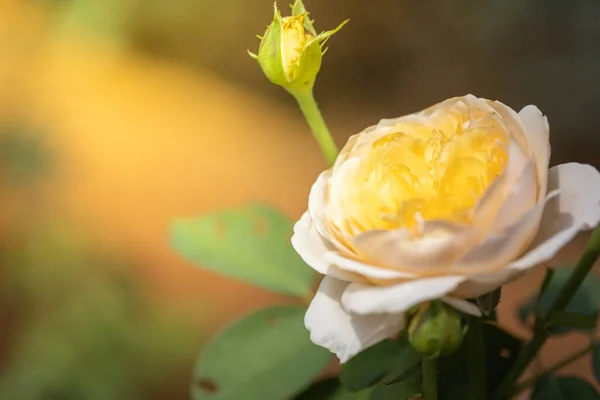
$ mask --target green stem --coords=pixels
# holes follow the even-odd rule
[[[546,340],[546,333],[544,329],[535,329],[533,339],[525,345],[521,351],[512,369],[499,386],[495,394],[494,399],[499,400],[506,397],[506,393],[510,391],[524,371],[525,371],[529,364],[535,357]]]
[[[483,331],[482,322],[480,318],[474,317],[470,317],[469,324],[469,331],[466,339],[467,361],[469,375],[470,389],[470,398],[473,400],[485,400],[486,396],[486,370]]]
[[[585,251],[582,257],[575,268],[569,279],[559,293],[554,303],[550,309],[547,315],[550,315],[558,311],[563,311],[567,306],[591,270],[594,264],[600,255],[600,225],[598,225],[592,233]]]
[[[290,92],[296,99],[311,129],[313,134],[317,141],[329,165],[333,165],[338,154],[338,150],[336,145],[325,122],[316,102],[311,87],[306,89],[291,91]]]
[[[587,354],[594,348],[595,344],[592,343],[583,349],[559,362],[553,366],[546,370],[529,379],[524,381],[518,385],[516,387],[512,392],[511,395],[515,396],[530,387],[534,385],[539,380],[544,377],[557,371],[568,365]]]
[[[422,362],[423,384],[423,396],[424,400],[437,400],[438,396],[437,379],[437,359],[433,359],[423,358]]]
[[[552,304],[548,312],[542,317],[536,316],[536,320],[534,326],[534,337],[523,348],[516,361],[512,369],[499,386],[495,394],[494,399],[499,400],[505,398],[515,385],[519,378],[527,368],[530,363],[536,356],[548,337],[546,327],[548,319],[552,314],[564,310],[592,268],[595,262],[600,255],[600,224],[592,233],[586,249],[583,255],[577,264],[569,279],[560,291],[557,297]]]

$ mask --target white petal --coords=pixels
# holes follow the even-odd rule
[[[600,220],[600,174],[593,166],[575,163],[569,163],[556,166],[550,169],[548,176],[548,191],[558,189],[559,195],[546,204],[538,233],[529,251],[521,258],[510,264],[510,268],[521,269],[530,268],[550,259],[579,232],[595,227]]]
[[[333,168],[334,173],[350,156],[356,156],[372,146],[371,144],[388,133],[389,128],[381,128],[379,125],[369,126],[359,133],[351,136],[340,152]]]
[[[400,270],[415,274],[421,274],[425,271],[431,273],[448,268],[452,262],[469,250],[476,238],[482,235],[480,231],[470,226],[456,225],[441,221],[425,221],[421,227],[421,236],[416,236],[404,229],[390,230],[374,230],[358,234],[353,240],[353,244],[359,252],[374,263],[392,269]],[[363,274],[370,277],[369,271],[365,270]]]
[[[300,219],[294,226],[294,233],[291,240],[293,246],[296,251],[305,262],[319,273],[348,281],[362,280],[354,274],[341,270],[324,259],[324,255],[335,248],[330,243],[319,234],[308,212],[305,212]]]
[[[524,216],[511,226],[499,233],[492,234],[484,238],[482,242],[476,246],[468,253],[453,265],[452,271],[456,273],[469,273],[484,272],[504,267],[522,253],[532,241],[536,234],[544,208],[544,203],[539,203]],[[556,190],[552,195],[557,195]]]
[[[528,158],[532,154],[532,150],[526,136],[526,129],[527,129],[518,115],[512,108],[498,101],[489,101],[488,104],[498,113],[509,130],[512,136],[523,150]]]
[[[339,252],[335,251],[331,251],[324,255],[324,259],[328,262],[342,270],[347,272],[374,279],[392,280],[397,279],[405,279],[414,277],[414,274],[407,272],[386,268],[375,266],[348,258]]]
[[[466,278],[462,276],[446,276],[442,277],[429,278],[406,282],[388,286],[374,286],[362,283],[351,283],[344,292],[342,299],[342,303],[345,309],[358,314],[387,313],[401,313],[422,302],[439,298],[453,291]]]
[[[495,218],[493,228],[493,232],[499,232],[514,224],[536,205],[538,198],[536,166],[532,159],[528,161],[522,168],[514,182],[513,180],[506,189],[510,192],[502,205],[499,209]]]
[[[327,182],[331,175],[331,170],[326,170],[321,173],[313,185],[309,194],[308,207],[308,211],[318,233],[339,250],[342,251],[347,252],[346,248],[332,235],[328,232],[325,215],[325,189]]]
[[[455,296],[459,298],[474,298],[490,292],[516,279],[522,275],[524,271],[507,268],[501,269],[485,273],[469,276],[467,280],[460,285],[456,290],[452,292],[452,296]]]
[[[446,297],[440,298],[443,302],[449,305],[457,310],[462,312],[462,313],[478,317],[480,317],[482,314],[481,310],[477,306],[470,302],[466,300],[454,297]]]
[[[545,185],[547,177],[551,148],[550,148],[548,120],[536,106],[532,105],[528,105],[521,110],[518,115],[525,127],[525,133],[537,166],[538,179],[542,186],[542,196],[544,196],[546,191]]]
[[[404,316],[400,314],[392,315],[384,314],[361,316],[346,312],[341,305],[341,297],[348,284],[342,281],[329,277],[325,277],[307,311],[305,318],[305,325],[310,333],[310,338],[313,343],[326,348],[337,355],[341,362],[344,362],[364,349],[384,339],[391,337],[403,328]]]
[[[486,229],[499,230],[494,225],[498,224],[498,213],[501,208],[513,191],[517,188],[525,170],[532,161],[528,158],[521,147],[516,140],[511,140],[508,147],[508,163],[503,173],[488,187],[479,201],[475,209],[473,219],[476,225]],[[533,195],[537,194],[537,185],[534,178],[533,186],[529,187],[529,191],[533,191]],[[525,184],[529,182],[522,182]]]

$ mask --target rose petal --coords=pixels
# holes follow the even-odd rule
[[[481,310],[477,306],[470,302],[466,300],[454,297],[450,297],[446,296],[446,297],[441,298],[442,301],[450,306],[455,309],[462,312],[462,313],[478,317],[480,317],[482,314]]]
[[[350,283],[342,295],[342,304],[346,310],[362,315],[376,313],[401,313],[422,302],[439,298],[453,291],[466,278],[462,276],[445,276],[411,281],[388,286],[375,286],[362,283]]]
[[[471,276],[453,292],[454,296],[465,298],[475,297],[495,289],[519,277],[528,269],[538,265],[550,259],[580,231],[594,227],[600,220],[600,173],[592,166],[573,163],[556,166],[549,171],[548,188],[551,191],[545,204],[542,219],[536,237],[530,246],[530,250],[519,259],[511,263],[505,268],[495,271]]]
[[[350,258],[345,257],[342,253],[335,251],[330,251],[323,255],[324,260],[329,263],[344,271],[366,277],[373,280],[384,280],[407,279],[414,277],[414,274],[408,272],[385,268],[380,267],[361,262]]]
[[[511,140],[508,147],[508,163],[504,171],[486,190],[474,209],[473,221],[476,225],[484,229],[497,229],[493,226],[498,219],[498,213],[505,202],[507,198],[518,184],[522,177],[524,172],[531,160],[527,158],[523,150],[515,140]],[[534,180],[530,189],[536,194],[536,181]],[[532,204],[527,208],[532,208]]]
[[[375,141],[386,134],[388,129],[382,130],[375,126],[369,126],[359,133],[351,136],[350,136],[347,142],[339,153],[333,168],[334,173],[347,161],[350,156],[355,155],[360,152],[366,145],[370,146]]]
[[[469,276],[467,280],[460,285],[456,290],[452,292],[452,296],[464,299],[476,298],[477,297],[490,292],[520,277],[525,272],[513,269],[506,268],[495,271]]]
[[[544,203],[539,203],[519,220],[511,226],[499,233],[492,234],[488,236],[479,244],[452,266],[452,271],[456,273],[470,273],[483,272],[503,267],[509,262],[522,253],[532,241],[537,231],[544,208]],[[554,191],[549,197],[558,195],[558,191]]]
[[[310,333],[310,338],[313,343],[326,348],[337,355],[342,363],[366,348],[384,339],[391,337],[404,327],[404,316],[400,314],[392,315],[383,314],[363,316],[348,313],[342,308],[341,297],[348,284],[335,278],[325,277],[307,311],[305,318],[305,325]]]
[[[518,115],[525,127],[525,134],[530,146],[537,168],[538,179],[541,185],[540,187],[541,191],[540,197],[545,197],[547,176],[551,150],[549,138],[549,129],[548,120],[536,106],[532,105],[528,105],[521,110]]]
[[[548,176],[548,190],[558,189],[560,195],[546,204],[538,233],[529,250],[524,256],[510,264],[510,268],[517,269],[528,269],[550,259],[580,231],[590,229],[596,226],[600,220],[600,174],[593,166],[575,163],[569,163],[556,166],[550,169]]]
[[[318,232],[308,212],[305,212],[300,219],[294,226],[294,233],[291,240],[293,247],[303,260],[311,267],[321,274],[328,275],[346,281],[352,281],[363,280],[354,274],[341,270],[324,259],[323,255],[334,249],[333,245],[327,242]]]
[[[505,201],[499,209],[495,218],[492,230],[495,232],[499,232],[514,224],[530,210],[534,207],[537,202],[538,193],[537,186],[537,176],[536,167],[533,161],[529,160],[523,167],[515,181],[506,188],[511,191]]]
[[[349,251],[346,247],[330,233],[327,227],[325,216],[325,189],[327,182],[331,175],[331,170],[326,170],[321,173],[311,188],[308,201],[308,211],[313,222],[319,234],[339,250],[349,254]]]
[[[391,230],[374,230],[361,233],[354,238],[353,243],[356,249],[367,259],[378,265],[412,274],[427,273],[433,273],[449,267],[451,263],[467,251],[481,232],[474,227],[456,225],[441,221],[425,221],[421,228],[422,236],[415,236],[405,229]],[[370,276],[369,271],[364,269],[363,274]]]
[[[358,225],[366,226],[370,223],[362,205],[360,199],[362,191],[360,187],[356,185],[352,182],[360,169],[362,161],[360,157],[350,157],[347,161],[340,166],[329,178],[326,196],[328,204],[325,209],[327,221],[333,226],[340,228],[346,226],[350,220],[356,220]],[[339,229],[343,233],[339,243],[344,243],[344,236],[351,234],[351,229]]]
[[[512,136],[523,150],[528,158],[532,154],[532,150],[526,135],[526,128],[522,121],[514,109],[498,101],[488,101],[488,104],[498,113],[509,130]]]

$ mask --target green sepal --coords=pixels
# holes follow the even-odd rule
[[[306,13],[308,17],[309,15],[304,5],[302,0],[296,0],[292,6],[292,16],[298,16]],[[309,33],[315,37],[317,36],[317,34],[312,21],[307,17],[304,21],[304,27]]]
[[[288,83],[283,64],[281,47],[282,33],[283,28],[281,15],[275,4],[274,9],[274,15],[273,20],[267,29],[260,44],[257,56],[257,59],[264,73],[271,82],[279,85],[284,86]]]

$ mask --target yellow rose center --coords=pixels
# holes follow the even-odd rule
[[[507,148],[510,138],[507,128],[496,113],[465,107],[441,107],[437,105],[415,117],[402,119],[384,134],[374,140],[368,149],[355,155],[351,153],[345,163],[354,167],[334,172],[329,189],[329,198],[337,200],[328,202],[333,225],[352,235],[366,230],[408,228],[416,234],[419,220],[440,220],[458,223],[469,223],[472,210],[487,188],[504,170],[508,161]],[[335,177],[336,172],[341,174],[340,180]]]

